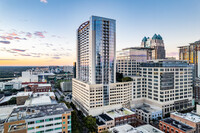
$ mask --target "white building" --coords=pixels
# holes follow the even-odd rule
[[[68,72],[73,73],[73,66],[63,66],[63,70],[64,72]]]
[[[20,81],[16,82],[12,81],[7,81],[9,82],[0,82],[0,90],[6,90],[13,89],[17,89],[17,90],[22,88],[22,85]]]
[[[136,76],[140,75],[140,63],[145,62],[152,59],[152,48],[136,47],[132,47],[130,48],[126,48],[119,51],[117,51],[117,68],[117,72],[121,73],[125,76]]]
[[[175,110],[182,110],[193,107],[192,106],[192,97],[193,71],[193,67],[190,66],[186,61],[168,60],[156,60],[152,61],[148,61],[147,63],[142,63],[140,69],[141,67],[141,75],[145,80],[142,85],[144,86],[143,91],[144,95],[143,100],[142,98],[140,102],[142,102],[154,105],[159,107],[162,108],[163,114],[164,115]],[[139,102],[137,98],[132,101],[132,105],[134,105]]]

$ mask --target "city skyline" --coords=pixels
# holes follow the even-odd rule
[[[196,0],[189,1],[185,0],[179,1],[168,0],[160,1],[156,0],[152,1],[143,0],[143,1],[129,1],[124,2],[121,0],[113,1],[115,0],[105,1],[93,1],[89,0],[85,1],[66,1],[62,0],[58,1],[48,0],[37,0],[33,1],[29,0],[20,0],[22,1],[12,0],[9,1],[3,0],[0,3],[0,17],[3,18],[0,22],[0,66],[23,66],[70,65],[76,60],[76,38],[77,28],[81,22],[87,21],[88,17],[92,15],[101,16],[108,18],[112,18],[116,20],[116,51],[123,49],[121,48],[140,46],[142,40],[144,36],[148,36],[152,37],[155,33],[160,34],[163,38],[165,45],[167,56],[175,56],[178,60],[178,46],[187,45],[200,39],[199,37],[200,31],[200,25],[197,25],[200,21],[199,15],[200,11],[200,2]]]

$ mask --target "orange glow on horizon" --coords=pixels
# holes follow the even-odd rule
[[[64,58],[66,59],[56,59],[58,60],[54,59],[25,59],[21,60],[23,59],[15,60],[0,60],[0,66],[49,66],[53,65],[60,66],[69,65],[73,65],[73,62],[76,61],[72,59],[68,59]]]

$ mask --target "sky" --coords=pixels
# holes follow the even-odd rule
[[[76,62],[76,31],[81,24],[89,19],[91,15],[100,16],[115,19],[116,21],[116,46],[117,50],[128,47],[140,46],[142,40],[144,36],[151,37],[156,33],[161,35],[164,41],[167,56],[172,56],[178,58],[178,46],[187,45],[200,39],[200,0],[0,0],[0,66],[37,66],[60,65],[72,65],[75,60]]]

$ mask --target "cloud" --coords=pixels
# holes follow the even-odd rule
[[[26,36],[30,38],[32,37],[32,34],[29,32],[28,33],[27,31]]]
[[[17,59],[0,59],[2,62],[2,60],[7,61],[5,60],[9,61],[13,60],[13,61]]]
[[[0,43],[6,44],[10,44],[10,41],[0,41]]]
[[[37,31],[33,34],[36,36],[40,37],[41,38],[45,38],[45,35],[44,37],[43,32]]]
[[[40,0],[40,2],[44,3],[48,3],[47,0]]]
[[[25,52],[27,50],[19,49],[10,49],[17,52]]]
[[[32,56],[29,54],[20,54],[18,55],[25,56]]]
[[[60,57],[51,57],[54,59],[60,59]]]

